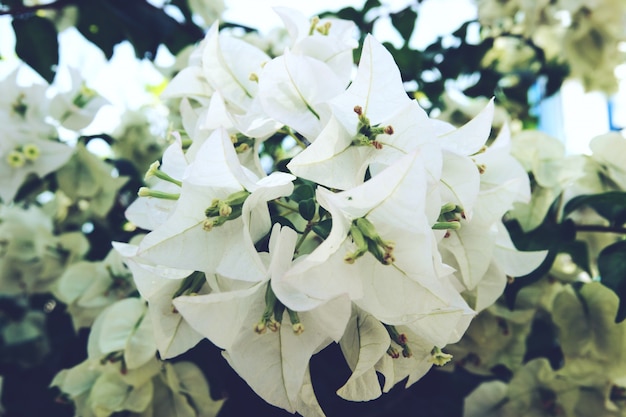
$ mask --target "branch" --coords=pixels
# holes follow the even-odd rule
[[[590,225],[576,225],[575,228],[576,232],[604,232],[611,233],[626,234],[626,228],[622,227],[614,226]]]
[[[25,6],[9,8],[0,6],[0,16],[5,15],[10,15],[14,17],[20,15],[25,14],[29,14],[34,13],[39,10],[49,9],[58,10],[71,4],[76,3],[76,0],[58,0],[51,3],[45,4],[41,4],[30,6]]]

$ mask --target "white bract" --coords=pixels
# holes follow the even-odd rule
[[[423,376],[433,364],[444,365],[451,357],[441,349],[461,339],[476,311],[489,307],[502,292],[507,277],[527,274],[541,262],[546,253],[520,253],[513,246],[501,218],[515,203],[527,202],[531,194],[525,169],[510,156],[510,141],[506,129],[490,148],[486,146],[494,111],[493,100],[473,119],[460,128],[429,118],[425,111],[405,94],[400,73],[390,53],[370,35],[366,38],[355,78],[351,80],[354,24],[336,19],[308,20],[295,11],[279,8],[290,38],[289,47],[273,59],[246,41],[220,32],[216,23],[190,58],[190,66],[180,72],[165,91],[168,96],[181,98],[181,116],[189,147],[177,139],[164,154],[162,169],[156,163],[149,172],[158,178],[127,213],[130,220],[151,231],[137,246],[115,243],[134,276],[139,293],[148,301],[148,315],[141,301],[128,302],[126,315],[142,316],[141,332],[151,319],[157,345],[140,351],[147,356],[158,348],[162,358],[176,357],[205,337],[222,349],[230,365],[267,402],[308,417],[324,415],[314,395],[309,369],[311,356],[337,341],[353,374],[337,392],[344,398],[357,401],[374,399],[404,379],[409,386]],[[126,326],[107,324],[118,335],[105,346],[91,344],[94,352],[126,351],[133,338]],[[271,150],[288,136],[302,150]],[[261,169],[259,152],[274,152],[275,164]],[[100,331],[112,318],[97,320],[94,332]],[[381,387],[376,373],[384,374],[385,384]],[[281,155],[296,155],[289,161],[280,161]]]

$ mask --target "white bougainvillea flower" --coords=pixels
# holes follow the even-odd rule
[[[219,33],[218,24],[214,23],[208,31],[202,57],[202,66],[204,75],[213,89],[220,92],[229,106],[232,106],[234,111],[238,113],[244,112],[250,108],[250,104],[257,93],[258,85],[252,74],[259,75],[265,62],[270,61],[270,57],[258,48],[244,41],[228,35]]]
[[[471,317],[472,313],[448,280],[438,276],[437,272],[446,268],[434,266],[439,258],[432,253],[435,238],[426,214],[428,203],[440,207],[435,195],[426,204],[427,180],[423,159],[434,157],[429,153],[412,152],[359,187],[336,194],[321,188],[317,190],[317,201],[332,214],[333,224],[329,237],[314,251],[295,264],[284,276],[284,284],[300,291],[301,296],[292,299],[283,294],[283,300],[288,307],[296,309],[303,307],[305,300],[309,303],[308,308],[338,295],[347,293],[358,306],[384,323],[396,325],[403,324],[414,326],[417,332],[439,341],[445,332],[433,325],[441,317],[449,315],[448,325],[456,329],[456,322],[465,316]],[[362,252],[353,226],[363,218],[367,219],[384,243],[372,249],[371,241]]]
[[[33,138],[46,139],[57,138],[56,128],[45,120],[50,112],[50,101],[47,97],[48,84],[33,84],[29,86],[24,86],[16,81],[20,70],[19,67],[4,78],[0,84],[0,88],[3,93],[0,99],[0,126],[6,127],[9,126],[17,132],[17,136],[24,136],[24,140]]]
[[[90,327],[99,313],[107,307],[117,301],[125,298],[135,291],[135,287],[130,271],[125,267],[119,254],[115,251],[111,251],[103,261],[81,261],[71,264],[64,272],[57,281],[53,292],[56,297],[67,305],[67,309],[72,318],[75,329],[83,327]]]
[[[404,90],[398,68],[389,52],[370,36],[365,43],[356,78],[347,91],[331,101],[333,116],[314,143],[294,158],[287,167],[295,174],[332,188],[349,189],[363,183],[367,169],[373,176],[402,156],[428,143],[437,143],[443,150],[444,159],[440,190],[443,200],[463,206],[469,216],[479,188],[479,173],[475,163],[468,156],[481,149],[489,135],[494,106],[491,102],[477,117],[459,129],[450,131],[442,128],[433,123],[415,101],[409,100]],[[439,179],[440,166],[427,167],[433,178]]]
[[[266,114],[292,128],[304,136],[310,141],[314,140],[328,120],[329,114],[326,102],[344,91],[345,85],[326,63],[308,56],[285,51],[284,55],[273,59],[264,66],[262,72],[259,76],[259,96],[262,107]]]
[[[342,94],[332,100],[331,105],[335,116],[344,123],[347,130],[351,132],[357,132],[358,119],[354,113],[355,106],[361,106],[364,115],[371,120],[372,126],[382,123],[404,107],[410,100],[403,88],[399,69],[390,53],[372,36],[368,35],[364,42],[356,77],[348,89]]]
[[[123,355],[123,366],[131,370],[139,368],[154,358],[157,350],[153,334],[151,320],[147,312],[146,302],[138,298],[128,298],[117,302],[103,311],[95,321],[91,330],[87,348],[89,359],[100,360],[109,355]]]
[[[553,202],[562,193],[563,189],[582,176],[584,172],[582,159],[565,157],[565,147],[556,139],[538,131],[522,131],[513,137],[511,154],[520,162],[527,172],[532,173],[535,182],[532,192],[532,197],[528,203],[517,202],[511,213],[511,217],[516,219],[525,231],[531,230],[540,225]]]
[[[206,104],[215,91],[211,86],[205,76],[200,62],[197,62],[196,65],[189,65],[176,74],[168,84],[160,96],[165,99],[172,98],[192,98],[201,103]],[[199,45],[204,45],[204,42]]]
[[[352,74],[353,64],[352,50],[359,46],[355,36],[356,32],[356,25],[352,21],[330,18],[321,19],[317,18],[309,19],[301,13],[294,9],[283,7],[277,7],[273,10],[280,16],[291,39],[290,49],[292,53],[310,56],[326,63],[344,83],[344,87],[348,83]]]
[[[274,281],[280,278],[291,265],[297,238],[296,231],[275,224],[270,240],[270,259],[265,280],[245,288],[194,296],[182,296],[175,299],[173,304],[193,327],[227,352],[223,353],[235,370],[260,396],[270,403],[292,412],[319,409],[310,385],[308,374],[308,364],[312,355],[332,342],[340,340],[350,313],[350,301],[344,297],[338,297],[310,311],[302,312],[297,315],[297,323],[291,316],[293,312],[284,312],[281,324],[277,325],[274,332],[259,330],[258,324],[268,307],[268,294],[273,294]]]
[[[73,151],[71,147],[56,141],[39,139],[35,136],[25,136],[11,126],[2,126],[0,132],[2,139],[0,146],[0,197],[6,205],[11,202],[20,187],[31,173],[41,178],[58,169],[66,163],[72,155]]]
[[[153,329],[155,342],[161,358],[166,359],[178,356],[195,346],[203,337],[187,323],[174,307],[172,300],[176,293],[181,287],[185,278],[190,277],[195,271],[170,268],[160,265],[147,264],[137,257],[138,246],[118,242],[114,242],[113,246],[121,254],[132,273],[133,278],[141,295],[148,303],[148,311],[150,315]],[[206,285],[206,278],[198,277],[198,291]]]
[[[174,195],[180,193],[180,184],[189,163],[183,149],[182,140],[178,132],[171,133],[175,141],[165,149],[162,159],[162,164],[154,163],[146,174],[146,180],[155,185],[150,189],[162,193]],[[165,222],[175,209],[178,200],[163,198],[156,198],[148,196],[139,196],[128,208],[125,213],[127,219],[139,227],[146,230],[153,230]]]
[[[69,68],[69,73],[71,80],[71,87],[68,91],[58,94],[51,100],[50,105],[51,116],[60,122],[63,127],[72,130],[79,130],[85,128],[91,123],[102,106],[110,102],[100,95],[94,90],[88,87],[77,69]]]
[[[626,189],[626,139],[622,134],[615,132],[610,133],[593,138],[589,145],[592,152],[592,158],[603,166],[610,178],[622,189]]]
[[[250,281],[262,280],[263,266],[253,248],[253,243],[270,231],[271,223],[266,201],[291,194],[293,175],[279,173],[257,180],[251,172],[241,167],[229,136],[224,129],[215,131],[201,146],[194,162],[190,164],[182,184],[180,196],[176,209],[166,222],[145,237],[140,246],[138,256],[154,264],[204,272],[208,275],[219,273],[232,278]]]
[[[505,124],[494,141],[485,152],[477,154],[473,158],[479,166],[483,167],[483,171],[480,177],[480,189],[479,196],[476,202],[472,220],[487,223],[498,222],[508,210],[512,209],[515,202],[528,202],[531,197],[531,192],[527,174],[524,168],[511,154],[511,144],[509,126]]]
[[[397,65],[387,50],[369,35],[365,41],[355,80],[347,90],[330,101],[333,116],[314,143],[294,158],[289,165],[289,169],[295,174],[332,188],[349,189],[363,182],[365,172],[370,162],[385,151],[393,153],[396,159],[400,155],[416,148],[422,140],[416,138],[429,138],[430,126],[426,114],[416,103],[412,104],[404,90]],[[405,134],[409,134],[414,142],[406,149],[402,143]],[[329,170],[338,169],[335,167],[345,167],[343,175],[328,175]],[[421,129],[420,134],[415,135],[415,128]],[[397,138],[398,144],[390,143]]]
[[[346,400],[355,401],[368,401],[379,397],[382,393],[375,366],[387,353],[392,342],[383,324],[375,318],[359,309],[355,308],[341,340],[340,345],[346,361],[352,370],[352,374],[342,387],[337,390],[337,394]]]

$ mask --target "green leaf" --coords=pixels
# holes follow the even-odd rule
[[[315,194],[315,191],[313,186],[309,184],[303,184],[301,185],[297,185],[294,189],[293,193],[288,197],[292,200],[298,202],[314,198]]]
[[[574,222],[568,219],[562,223],[556,223],[553,214],[554,205],[540,226],[526,233],[522,229],[519,223],[515,220],[510,221],[505,224],[508,230],[512,240],[518,250],[526,251],[549,250],[548,254],[540,266],[533,272],[523,277],[517,277],[511,284],[507,285],[504,294],[505,300],[507,304],[511,309],[514,307],[517,294],[521,289],[537,281],[547,274],[551,267],[558,253],[563,252],[570,253],[576,234],[575,226]]]
[[[364,6],[363,7],[362,11],[361,11],[363,15],[370,10],[381,6],[381,4],[379,0],[367,0]]]
[[[593,208],[597,213],[615,225],[621,225],[626,223],[626,192],[619,192],[609,192],[600,194],[584,195],[579,196],[572,199],[565,205],[564,212],[565,217],[577,209],[586,206]]]
[[[591,275],[592,274],[590,264],[588,246],[585,241],[576,240],[576,241],[562,243],[560,248],[560,252],[569,254],[571,257],[573,262]]]
[[[619,305],[615,321],[620,322],[626,318],[626,241],[623,240],[607,247],[599,254],[598,261],[598,267],[600,274],[602,284],[603,284],[615,292],[619,298]]]
[[[325,239],[329,236],[331,228],[332,228],[332,219],[327,219],[320,222],[316,225],[312,227],[312,229],[316,234],[324,239]]]
[[[30,66],[45,79],[48,83],[52,83],[56,74],[56,69],[59,59],[57,32],[55,27],[51,20],[34,15],[24,18],[18,16],[13,19],[12,24],[16,38],[16,43],[15,50],[18,57]]]
[[[83,36],[103,51],[108,60],[112,57],[114,50],[114,46],[126,39],[122,26],[118,24],[110,24],[116,20],[115,15],[106,7],[102,0],[93,0],[89,2],[80,2],[77,4],[79,16],[76,26]]]
[[[409,40],[413,32],[418,15],[415,11],[411,9],[411,6],[410,6],[398,12],[390,14],[391,21],[393,25],[398,31],[404,40],[406,45]]]
[[[276,217],[272,217],[272,222],[280,224],[281,226],[285,226],[290,228],[297,232],[298,232],[297,228],[296,227],[290,220],[285,217],[281,216],[274,216]]]
[[[311,199],[307,199],[299,202],[298,206],[300,215],[306,220],[309,221],[313,219],[316,213],[317,206],[316,205],[315,200]]]

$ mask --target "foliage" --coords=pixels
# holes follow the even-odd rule
[[[76,75],[70,92],[60,93],[43,84],[18,86],[17,71],[2,81],[0,167],[0,364],[2,404],[8,415],[183,416],[290,415],[388,415],[402,413],[419,416],[626,415],[624,377],[626,298],[626,139],[615,131],[591,140],[592,155],[567,156],[559,141],[535,131],[534,105],[558,91],[566,77],[579,78],[588,89],[614,90],[613,70],[623,57],[617,46],[626,36],[618,18],[626,13],[619,1],[571,2],[477,1],[479,16],[419,51],[409,41],[419,27],[421,0],[392,11],[379,0],[322,14],[313,20],[287,8],[278,10],[288,29],[268,40],[253,29],[227,23],[212,25],[224,6],[219,2],[168,0],[161,7],[145,0],[58,0],[49,2],[2,0],[0,14],[9,15],[16,36],[15,55],[54,86],[59,57],[58,33],[72,25],[110,59],[117,44],[129,41],[138,59],[153,60],[161,45],[180,57],[196,44],[188,64],[174,69],[160,106],[169,105],[172,135],[152,133],[144,111],[130,111],[117,130],[96,135],[81,134],[105,102]],[[381,19],[388,19],[401,37],[401,45],[379,44],[369,35]],[[90,152],[90,141],[106,141],[108,157]],[[464,104],[456,102],[449,90],[462,89]],[[556,11],[570,15],[571,24],[564,25]],[[64,130],[73,132],[75,142],[61,138]]]

